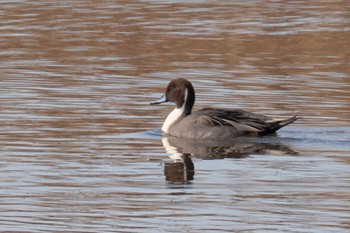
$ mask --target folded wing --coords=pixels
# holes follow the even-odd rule
[[[281,120],[276,120],[266,116],[249,112],[242,110],[232,110],[228,109],[212,108],[204,108],[192,114],[197,114],[197,118],[201,124],[205,124],[212,127],[217,126],[228,126],[236,128],[239,131],[249,133],[257,133],[263,135],[273,133],[280,128],[293,122],[299,117],[295,116],[290,118]]]

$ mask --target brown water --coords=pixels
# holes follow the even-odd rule
[[[160,1],[94,1],[90,0],[62,1],[22,1],[0,1],[0,232],[7,232],[300,232],[350,232],[350,226],[350,46],[350,6],[348,0],[274,1]],[[173,106],[149,106],[148,103],[160,97],[167,83],[176,76],[191,79],[197,91],[197,107],[212,106],[241,108],[278,117],[300,114],[303,119],[283,129],[275,136],[239,139],[230,145],[199,145],[162,139],[159,130],[164,119]]]

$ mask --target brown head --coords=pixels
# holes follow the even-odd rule
[[[195,92],[193,87],[191,83],[187,80],[183,78],[176,78],[178,79],[173,79],[168,85],[166,89],[165,94],[161,100],[156,102],[151,103],[151,105],[156,104],[160,104],[166,102],[173,102],[176,104],[176,108],[180,108],[184,107],[186,115],[190,114],[195,101]]]

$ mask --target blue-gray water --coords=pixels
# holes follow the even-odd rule
[[[67,1],[0,1],[0,232],[302,232],[350,232],[350,226],[350,66],[350,6],[348,1],[253,1],[91,1],[87,0]],[[197,98],[195,108],[214,106],[229,108],[240,108],[276,117],[283,117],[299,114],[301,119],[279,131],[277,135],[259,138],[252,137],[240,139],[226,146],[207,145],[167,140],[160,135],[159,130],[164,119],[174,105],[149,106],[149,102],[159,98],[170,79],[181,77],[191,80],[196,90]]]

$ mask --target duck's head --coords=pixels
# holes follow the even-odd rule
[[[161,99],[155,102],[149,103],[152,105],[159,104],[167,102],[173,102],[176,104],[176,108],[181,109],[179,108],[183,108],[185,109],[185,113],[186,115],[190,114],[195,101],[195,94],[194,89],[191,83],[187,80],[183,78],[176,78],[178,79],[173,79],[168,85],[166,89],[165,93]]]

